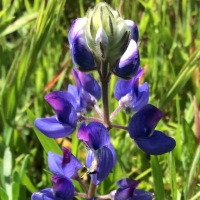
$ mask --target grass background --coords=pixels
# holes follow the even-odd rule
[[[200,199],[200,177],[199,173],[200,155],[200,122],[198,109],[200,105],[199,71],[200,61],[200,0],[194,0],[133,0],[107,0],[114,8],[120,8],[124,18],[134,20],[138,25],[140,36],[139,46],[141,61],[141,66],[145,68],[145,73],[140,82],[148,81],[151,94],[150,103],[160,108],[164,113],[163,120],[158,124],[157,128],[176,139],[177,145],[173,152],[160,156],[148,156],[136,147],[125,131],[119,130],[111,130],[112,142],[117,152],[117,164],[113,172],[100,186],[97,192],[102,195],[116,189],[115,181],[123,177],[130,177],[140,182],[139,188],[154,192],[157,200],[191,200]],[[68,84],[74,82],[70,72],[73,65],[71,61],[67,36],[72,21],[78,17],[83,17],[88,9],[101,1],[77,0],[50,0],[46,1],[42,0],[35,1],[31,0],[0,0],[0,7],[0,147],[0,200],[23,200],[30,199],[31,193],[47,187],[51,187],[50,178],[46,161],[46,151],[51,150],[60,153],[59,145],[65,145],[84,162],[86,151],[76,138],[74,133],[71,138],[57,141],[47,139],[33,128],[32,124],[35,117],[43,117],[53,114],[52,110],[43,99],[44,95],[51,90],[66,90]],[[113,122],[126,126],[130,117],[120,112]],[[110,93],[113,97],[113,90],[116,79],[113,75],[111,82]],[[111,111],[117,106],[117,101],[111,99]],[[77,190],[82,190],[75,182]]]

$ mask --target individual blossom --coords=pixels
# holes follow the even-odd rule
[[[77,171],[81,169],[83,166],[80,162],[67,148],[63,147],[62,148],[63,156],[61,156],[52,152],[48,152],[48,166],[50,170],[54,175],[62,177],[67,177],[72,179],[76,179],[79,177]]]
[[[79,71],[75,69],[72,69],[72,73],[74,77],[76,83],[77,89],[77,91],[73,91],[75,92],[73,94],[77,92],[79,96],[79,98],[83,99],[85,101],[86,109],[88,111],[92,109],[96,103],[101,97],[101,88],[96,80],[89,74],[84,73]]]
[[[139,182],[136,181],[128,178],[124,178],[116,182],[116,183],[119,187],[116,192],[114,196],[114,200],[151,200],[153,199],[153,195],[152,193],[137,189],[136,189],[139,183]]]
[[[115,86],[114,93],[114,97],[119,101],[119,105],[128,113],[135,112],[142,108],[142,107],[148,103],[149,97],[149,92],[148,83],[146,82],[141,85],[139,85],[139,79],[141,76],[143,72],[143,69],[139,69],[137,75],[131,79],[129,80],[123,80],[119,79],[116,84]]]
[[[130,137],[135,141],[139,148],[143,150],[146,153],[154,155],[158,155],[166,153],[174,149],[174,148],[176,144],[174,139],[157,130],[154,130],[158,122],[162,117],[163,115],[161,110],[150,104],[147,104],[138,111],[131,119],[128,126],[128,129]]]
[[[67,149],[63,147],[62,149],[63,153],[63,156],[58,155],[52,152],[48,152],[48,165],[50,170],[53,174],[52,179],[52,188],[47,188],[39,192],[33,193],[32,197],[30,198],[33,200],[72,200],[74,196],[74,186],[71,180],[72,179],[78,179],[78,175],[77,171],[83,167],[82,165],[76,157],[72,155],[70,151]]]
[[[98,122],[91,122],[86,126],[86,122],[83,122],[80,127],[78,131],[78,136],[77,134],[78,139],[82,141],[85,145],[88,151],[87,157],[86,160],[86,165],[89,169],[89,171],[93,184],[97,185],[107,177],[114,167],[116,163],[116,154],[114,149],[110,141],[110,136],[108,131],[104,126],[104,125]]]
[[[58,138],[65,137],[71,134],[76,129],[77,123],[77,111],[76,113],[77,105],[76,100],[73,96],[73,95],[67,92],[61,91],[55,91],[51,92],[45,96],[45,100],[50,104],[55,112],[55,115],[51,117],[47,118],[37,118],[34,123],[38,130],[39,130],[45,135],[51,138]]]
[[[139,68],[140,64],[139,50],[138,47],[137,43],[132,39],[131,39],[129,44],[126,50],[113,70],[113,73],[119,77],[123,78],[124,79],[129,79],[133,77],[137,72]]]
[[[95,67],[95,63],[93,55],[86,42],[85,33],[85,28],[87,20],[87,18],[85,17],[83,18],[79,18],[74,21],[71,26],[70,29],[68,36],[68,38],[70,46],[71,54],[73,62],[78,69],[84,71],[89,71],[94,69]]]

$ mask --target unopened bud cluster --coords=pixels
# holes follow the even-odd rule
[[[80,71],[90,71],[102,67],[102,62],[108,63],[109,69],[107,71],[111,72],[124,79],[129,79],[137,73],[140,63],[139,53],[137,44],[138,40],[138,29],[136,25],[133,21],[129,20],[123,20],[118,11],[114,10],[108,5],[105,3],[100,3],[94,8],[88,11],[87,15],[83,18],[79,18],[74,21],[70,29],[69,36],[69,41],[71,48],[71,53],[73,61]]]

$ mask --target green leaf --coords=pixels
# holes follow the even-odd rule
[[[12,155],[9,147],[7,147],[4,153],[3,174],[4,174],[5,186],[7,194],[8,194],[9,200],[12,200],[12,185],[11,181],[12,167]]]
[[[51,151],[53,152],[61,155],[62,153],[61,149],[60,148],[54,139],[46,137],[46,136],[39,131],[38,131],[34,125],[34,123],[35,117],[33,113],[28,109],[27,112],[30,122],[31,123],[36,134],[45,151],[47,152]]]
[[[23,162],[22,163],[21,170],[20,168],[20,173],[19,178],[20,176],[20,181],[22,181],[25,173],[28,161],[29,155],[26,155],[24,158]]]
[[[0,199],[3,200],[9,200],[8,196],[3,188],[0,187]]]
[[[168,157],[169,162],[169,166],[170,182],[171,190],[172,198],[173,200],[177,200],[177,190],[176,175],[176,169],[175,160],[173,155],[173,151],[171,152],[169,152]]]
[[[151,163],[153,179],[154,185],[154,189],[156,196],[157,199],[160,200],[165,200],[165,196],[163,180],[163,175],[161,167],[159,163],[158,158],[157,156],[151,156]]]
[[[18,200],[19,195],[20,191],[20,182],[19,173],[15,171],[13,175],[12,186],[12,200]]]
[[[196,150],[193,160],[193,161],[190,168],[188,179],[186,182],[187,183],[185,189],[185,199],[189,199],[188,198],[191,194],[194,191],[191,191],[191,186],[192,186],[195,174],[195,171],[198,175],[198,171],[196,171],[199,166],[200,154],[200,144]]]
[[[24,16],[20,18],[13,23],[8,26],[0,35],[0,37],[7,35],[19,29],[25,25],[36,19],[38,15],[38,13],[32,13],[32,14]]]
[[[164,107],[174,98],[176,94],[178,94],[183,87],[186,83],[191,77],[192,74],[197,67],[198,60],[200,56],[200,48],[199,46],[190,58],[185,64],[177,77],[175,82],[174,83],[171,87],[169,87],[170,89],[166,95],[161,101],[161,103],[160,107]]]
[[[23,181],[23,185],[25,185],[28,190],[32,193],[36,192],[37,190],[35,186],[33,184],[30,179],[27,175],[28,174],[24,174]]]

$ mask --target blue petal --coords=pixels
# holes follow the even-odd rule
[[[133,40],[131,40],[129,44],[127,49],[120,59],[119,63],[118,64],[114,70],[114,73],[118,76],[125,79],[129,79],[133,77],[137,72],[139,68],[140,62],[139,52],[138,47],[135,41]]]
[[[130,31],[130,38],[136,41],[136,44],[138,42],[139,34],[138,28],[136,24],[136,23],[131,20],[124,20],[124,21],[128,27],[128,28]]]
[[[138,111],[144,106],[148,103],[149,99],[149,90],[148,83],[145,82],[145,83],[138,87],[137,92],[137,96],[136,94],[133,90],[133,104],[131,108],[134,112]]]
[[[134,188],[129,188],[123,189],[119,188],[116,192],[114,198],[114,200],[138,200],[134,198],[133,197]]]
[[[116,154],[115,150],[112,144],[110,142],[107,146],[107,149],[108,147],[111,151],[113,156],[113,169],[116,164],[116,159],[117,161]]]
[[[77,33],[86,25],[87,19],[86,17],[82,18],[77,18],[76,21],[75,19],[71,25],[70,30],[68,34],[68,36],[69,44],[72,45],[73,43],[73,41]]]
[[[136,77],[135,75],[132,79],[128,80],[125,80],[119,79],[116,84],[115,87],[114,92],[114,96],[118,101],[123,97],[129,93],[133,90],[134,90],[135,83],[137,79],[139,79],[142,75],[144,71],[144,69],[143,68],[139,68]],[[138,85],[137,86],[138,88]]]
[[[46,101],[50,104],[56,113],[58,121],[62,123],[63,124],[69,125],[75,128],[77,123],[77,119],[76,106],[74,108],[73,104],[76,105],[76,101],[73,96],[69,93],[68,92],[54,91],[56,92],[52,92],[45,96]]]
[[[92,163],[94,160],[94,152],[92,150],[88,150],[88,153],[86,159],[86,164],[87,168],[90,168],[92,164]]]
[[[132,187],[130,188],[136,188],[138,186],[139,182],[129,178],[123,178],[116,182],[116,183],[119,187],[123,189],[128,188]]]
[[[77,175],[77,171],[83,167],[79,160],[67,149],[63,147],[62,146],[63,156],[58,155],[52,152],[48,152],[48,165],[50,170],[54,175],[63,176],[70,178],[75,178]]]
[[[114,200],[152,200],[154,196],[153,195],[152,193],[141,190],[130,188],[123,189],[119,188],[121,189],[118,189],[116,193],[115,192]]]
[[[95,185],[97,185],[106,178],[111,171],[112,171],[113,167],[114,160],[113,155],[110,149],[109,149],[105,146],[99,149],[95,152],[95,159],[97,159],[96,173],[90,174],[92,181]],[[90,152],[86,159],[87,167],[92,167],[94,163],[94,160],[92,160],[92,157],[94,157],[93,152],[92,153]]]
[[[31,200],[60,200],[60,198],[54,197],[52,191],[52,189],[51,188],[48,188],[44,189],[38,192],[33,193],[31,197]]]
[[[64,172],[65,176],[72,178],[76,178],[78,175],[77,176],[77,171],[81,169],[83,166],[79,160],[66,148],[64,147],[62,147],[63,155],[62,165]]]
[[[49,118],[39,118],[34,121],[34,123],[38,130],[42,132],[42,133],[48,137],[53,138],[62,138],[67,136],[71,134],[75,130],[76,126],[72,126],[67,124],[61,124],[56,118],[56,116],[53,116]]]
[[[138,138],[149,137],[152,133],[158,122],[162,117],[162,111],[150,104],[147,104],[138,111],[131,119],[129,123],[128,130],[131,138],[134,139]]]
[[[84,70],[92,70],[95,66],[94,58],[92,53],[87,45],[87,43],[85,37],[85,33],[83,29],[81,29],[76,35],[73,40],[72,48],[71,49],[71,54],[73,62],[79,69]]]
[[[115,87],[114,92],[114,96],[118,101],[123,97],[130,92],[131,92],[132,88],[132,83],[133,85],[134,78],[133,78],[129,80],[123,80],[119,79],[116,84]]]
[[[159,131],[157,131],[155,130],[151,136],[142,138],[136,138],[135,141],[139,148],[141,149],[148,154],[155,155],[160,155],[168,152],[172,150],[173,150],[176,145],[176,143],[174,139],[170,137]]]
[[[69,84],[68,87],[68,92],[73,95],[76,100],[77,106],[76,111],[79,112],[85,112],[86,108],[86,103],[85,101],[81,96],[78,91],[77,87],[73,85]]]
[[[154,196],[152,193],[141,190],[136,189],[134,192],[133,199],[138,200],[151,200],[155,197]]]
[[[45,95],[45,99],[53,108],[54,104],[54,100],[56,105],[56,102],[59,102],[59,100],[61,101],[60,104],[62,104],[62,98],[65,101],[69,102],[74,108],[75,110],[77,106],[77,102],[75,97],[70,93],[65,91],[53,91]]]
[[[48,152],[48,166],[50,170],[54,175],[63,176],[64,176],[64,172],[62,166],[62,156],[56,154],[52,152]]]
[[[99,100],[101,97],[101,88],[96,80],[89,74],[84,73],[74,69],[73,68],[72,72],[76,82],[78,88],[82,88],[91,95],[95,97],[95,99]]]
[[[73,200],[74,194],[74,186],[71,180],[65,177],[54,176],[52,177],[53,187],[53,192],[56,197],[61,199],[64,200]]]
[[[91,149],[96,150],[103,146],[108,145],[110,142],[110,137],[108,131],[103,124],[102,124],[98,122],[91,122],[86,126],[85,122],[83,122],[78,131],[78,136],[77,134],[78,139],[82,141]]]

